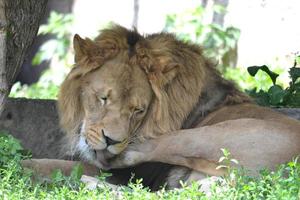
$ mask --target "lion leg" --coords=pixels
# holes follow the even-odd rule
[[[145,152],[129,150],[122,155],[116,158],[110,162],[110,168],[122,168],[136,165],[145,162],[161,162],[171,164],[178,165],[190,168],[203,173],[207,175],[216,176],[223,176],[228,172],[223,168],[218,168],[218,162],[210,160],[205,159],[200,157],[193,157],[178,155],[171,155],[165,152],[159,154],[153,153],[156,151],[150,152]],[[153,146],[153,150],[157,147]],[[143,146],[144,142],[140,145]]]
[[[80,164],[83,168],[83,174],[90,176],[100,175],[99,174],[99,169],[96,167],[92,165],[85,163],[77,161],[60,160],[56,159],[29,159],[27,160],[22,160],[21,163],[22,167],[31,169],[33,171],[33,175],[35,179],[37,179],[46,180],[50,178],[52,173],[56,170],[61,170],[61,171],[65,176],[69,176],[70,175],[72,170],[75,166]]]
[[[273,169],[279,164],[290,161],[294,157],[298,156],[300,152],[300,126],[295,124],[291,127],[290,124],[256,119],[238,119],[236,120],[230,120],[213,125],[192,129],[180,130],[160,137],[155,139],[149,140],[141,144],[135,144],[125,152],[122,159],[118,160],[119,164],[131,165],[142,162],[162,162],[171,164],[184,166],[206,174],[218,176],[227,172],[224,169],[220,171],[216,169],[217,162],[223,155],[220,149],[225,147],[231,153],[231,157],[237,159],[241,165],[255,173],[262,168],[268,168]]]
[[[172,134],[172,137],[166,136],[163,137],[164,140],[161,140],[162,138],[153,139],[146,141],[143,143],[135,144],[131,146],[123,153],[109,162],[110,168],[121,168],[133,166],[141,163],[148,162],[160,162],[177,165],[184,166],[202,173],[213,176],[221,176],[226,174],[228,172],[222,168],[217,168],[219,164],[215,161],[206,159],[192,155],[190,155],[183,152],[185,151],[179,152],[184,149],[177,149],[178,153],[176,154],[172,154],[168,153],[173,151],[166,148],[165,142],[171,144],[173,139],[180,140],[181,134],[176,136],[179,138],[172,138],[176,135]]]

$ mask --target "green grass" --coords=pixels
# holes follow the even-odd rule
[[[31,172],[25,170],[20,167],[20,161],[24,156],[19,142],[10,136],[1,134],[0,139],[0,199],[7,199],[11,200],[18,199],[93,199],[130,199],[134,200],[153,199],[166,199],[170,200],[177,199],[275,199],[300,199],[300,166],[296,161],[292,161],[284,165],[281,165],[276,172],[271,172],[263,169],[259,178],[255,178],[244,175],[242,171],[232,170],[230,175],[221,179],[221,181],[213,185],[211,192],[211,196],[207,196],[199,190],[199,186],[196,182],[189,186],[185,186],[181,189],[167,191],[163,189],[157,192],[151,192],[142,186],[139,181],[136,183],[130,183],[128,187],[123,187],[117,192],[105,187],[94,190],[87,189],[85,185],[78,180],[81,174],[80,167],[75,168],[70,177],[65,177],[58,171],[53,174],[52,183],[33,183],[30,178]]]

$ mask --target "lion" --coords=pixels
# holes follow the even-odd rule
[[[130,30],[114,24],[111,28],[103,30],[95,40],[83,39],[78,35],[74,35],[75,66],[68,75],[61,86],[58,101],[60,124],[67,138],[63,151],[71,155],[79,154],[80,158],[101,169],[111,169],[131,167],[143,163],[153,162],[166,163],[171,167],[163,171],[165,177],[164,181],[168,188],[180,187],[179,180],[188,182],[201,180],[208,175],[215,176],[221,176],[227,173],[226,169],[218,168],[218,160],[222,155],[221,148],[227,148],[231,153],[232,157],[238,160],[240,164],[255,174],[260,169],[265,167],[273,169],[279,164],[284,163],[299,155],[300,149],[300,122],[264,107],[258,106],[245,94],[237,89],[233,83],[224,79],[216,69],[214,64],[204,56],[200,46],[177,39],[175,35],[165,32],[147,35],[141,35],[135,30]]]

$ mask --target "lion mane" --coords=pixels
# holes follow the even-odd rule
[[[94,59],[81,59],[68,75],[61,87],[58,99],[58,106],[61,126],[65,132],[70,133],[78,132],[83,116],[83,110],[80,95],[82,93],[80,77],[100,67],[107,61],[121,55],[124,57],[125,62],[137,64],[143,69],[147,75],[150,84],[155,95],[155,99],[152,103],[152,114],[146,119],[144,137],[152,138],[165,133],[183,128],[190,128],[208,113],[224,106],[242,103],[251,101],[248,96],[237,90],[236,88],[230,81],[224,80],[216,69],[214,64],[203,56],[202,50],[199,46],[178,40],[173,34],[162,32],[162,33],[147,35],[141,35],[134,30],[128,30],[120,26],[115,25],[110,28],[103,30],[97,38],[92,42],[87,43],[85,55],[90,55]],[[82,64],[87,64],[91,67],[83,69],[79,67]]]

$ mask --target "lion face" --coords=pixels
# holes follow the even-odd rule
[[[105,30],[93,41],[89,39],[83,39],[76,35],[73,40],[75,55],[75,66],[69,74],[61,86],[58,102],[60,125],[67,134],[68,141],[66,145],[72,155],[78,152],[82,157],[87,159],[101,168],[105,168],[106,161],[123,151],[128,145],[138,138],[152,138],[156,136],[181,127],[181,122],[186,116],[186,110],[190,110],[193,104],[185,103],[181,111],[178,103],[168,104],[169,99],[175,100],[179,99],[184,102],[188,101],[187,95],[181,95],[180,90],[174,90],[168,87],[182,67],[177,57],[181,53],[182,48],[173,54],[165,48],[174,50],[172,43],[168,40],[174,40],[173,36],[167,35],[157,39],[150,36],[146,39],[135,32],[129,31],[121,27]],[[185,89],[184,83],[179,79],[174,83]],[[167,93],[172,93],[169,97]]]
[[[152,93],[150,86],[145,73],[137,66],[131,66],[121,61],[121,59],[115,59],[104,64],[104,65],[82,77],[81,84],[81,92],[80,97],[84,114],[82,120],[80,134],[81,138],[90,148],[100,162],[103,166],[106,160],[118,154],[124,150],[132,137],[144,119],[151,101]]]

